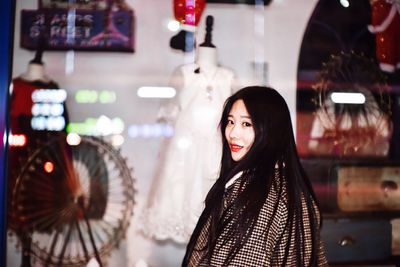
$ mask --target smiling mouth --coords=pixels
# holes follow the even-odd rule
[[[231,151],[236,152],[240,151],[240,150],[244,147],[236,144],[230,144]]]

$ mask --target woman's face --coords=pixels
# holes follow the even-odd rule
[[[243,101],[240,99],[235,101],[229,113],[227,120],[227,125],[225,129],[225,137],[230,147],[231,154],[233,161],[238,161],[244,157],[248,152],[254,142],[255,134],[252,121]]]

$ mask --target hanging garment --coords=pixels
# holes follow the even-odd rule
[[[372,24],[368,26],[369,32],[376,34],[376,56],[379,62],[381,70],[386,72],[393,73],[396,69],[400,69],[400,37],[399,39],[400,31],[400,0],[371,0],[372,12]]]
[[[44,89],[59,89],[58,84],[53,81],[45,82],[39,80],[35,81],[28,81],[19,77],[12,80],[12,89],[10,101],[10,130],[12,135],[24,135],[26,142],[23,146],[10,146],[8,153],[8,205],[9,227],[13,228],[17,228],[17,221],[12,212],[10,207],[11,201],[11,197],[17,178],[29,155],[29,150],[33,151],[39,147],[41,143],[48,141],[53,136],[57,136],[58,132],[54,131],[40,130],[36,130],[32,127],[32,123],[34,102],[31,95],[37,90]],[[62,103],[62,116],[66,125],[68,122],[68,114],[64,103]],[[49,112],[52,108],[46,108]],[[61,130],[65,131],[65,127]]]
[[[231,95],[234,78],[233,72],[220,66],[208,77],[202,70],[194,72],[200,67],[195,64],[185,65],[178,70],[181,76],[181,87],[173,103],[169,103],[167,107],[160,110],[161,117],[168,121],[174,121],[175,132],[173,136],[165,142],[161,151],[159,168],[156,174],[149,196],[148,204],[145,209],[140,220],[140,228],[145,234],[158,240],[170,239],[179,243],[187,242],[202,211],[205,197],[218,175],[222,149],[221,137],[218,126],[225,100]]]
[[[28,81],[21,78],[15,78],[12,82],[13,87],[11,96],[10,107],[10,125],[12,133],[24,133],[31,130],[32,108],[34,103],[32,99],[32,93],[37,90],[42,89],[59,89],[59,86],[53,81],[46,82],[38,81]],[[67,116],[66,110],[64,108],[63,117]]]

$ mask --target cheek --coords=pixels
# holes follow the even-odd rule
[[[254,131],[250,131],[252,132],[248,135],[248,139],[247,140],[249,148],[253,145],[255,139],[255,135]]]
[[[226,127],[224,132],[225,134],[225,139],[228,140],[229,140],[229,134],[228,127]]]

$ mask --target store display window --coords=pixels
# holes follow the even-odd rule
[[[4,197],[7,208],[7,245],[6,266],[94,266],[165,267],[181,265],[189,238],[204,207],[204,199],[218,176],[222,151],[219,124],[225,100],[242,87],[256,85],[273,87],[283,96],[290,110],[298,151],[320,202],[322,214],[328,221],[322,235],[326,244],[328,261],[334,263],[394,262],[400,254],[395,232],[400,230],[398,219],[399,203],[398,161],[400,156],[399,129],[399,61],[397,41],[400,17],[398,1],[294,0],[249,1],[199,0],[96,0],[74,1],[52,0],[16,0],[11,59],[10,83],[7,94],[9,128],[7,134],[7,189]],[[367,257],[361,251],[377,241],[381,248]],[[375,188],[367,206],[359,188]],[[377,234],[368,238],[353,229],[366,229]],[[377,214],[382,215],[382,222],[370,219]],[[383,45],[379,38],[391,39]],[[342,236],[341,243],[334,238]]]

